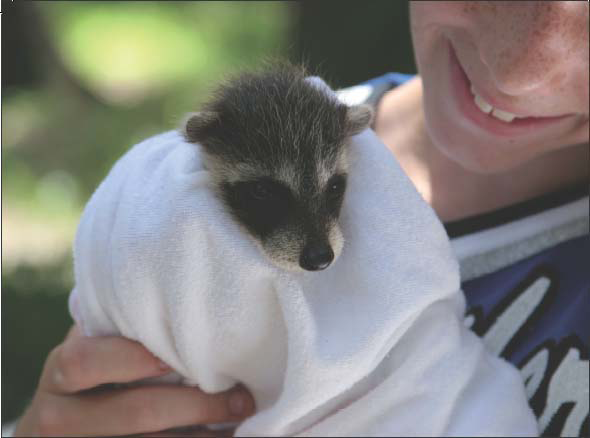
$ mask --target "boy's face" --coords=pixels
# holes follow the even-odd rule
[[[482,173],[494,173],[513,168],[548,152],[588,142],[589,134],[588,114],[589,110],[589,10],[587,2],[498,2],[411,2],[411,27],[417,63],[423,81],[426,124],[432,140],[444,153],[467,169]],[[471,87],[479,97],[477,106]],[[518,117],[508,123],[513,114]]]

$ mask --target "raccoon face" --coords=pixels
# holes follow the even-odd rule
[[[241,225],[274,264],[285,269],[315,271],[327,268],[341,253],[344,241],[338,221],[346,189],[349,138],[365,129],[372,119],[372,110],[366,105],[348,107],[306,81],[304,70],[290,67],[282,67],[262,74],[246,74],[231,81],[217,91],[214,99],[205,105],[203,111],[189,115],[182,128],[185,139],[202,147],[204,165],[209,171],[217,193],[237,223]]]
[[[220,185],[220,193],[235,219],[246,228],[272,262],[281,267],[291,270],[303,270],[315,271],[325,269],[340,255],[344,242],[338,220],[345,192],[347,174],[339,170],[321,184],[300,181],[297,185],[279,178],[268,176],[233,182],[225,182]],[[301,184],[310,184],[303,188]]]

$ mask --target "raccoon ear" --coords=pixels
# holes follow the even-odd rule
[[[208,137],[211,131],[216,125],[218,121],[218,115],[214,112],[204,111],[202,112],[190,113],[186,115],[181,126],[181,132],[187,141],[193,143],[201,142]]]
[[[348,107],[347,112],[347,117],[348,131],[350,136],[355,135],[361,132],[371,125],[373,118],[374,111],[371,106],[367,104],[361,104]]]

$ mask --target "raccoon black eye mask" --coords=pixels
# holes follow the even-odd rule
[[[190,114],[183,125],[182,132],[188,142],[197,143],[202,147],[204,164],[211,174],[216,192],[232,216],[254,240],[273,263],[286,269],[315,271],[327,268],[341,253],[344,241],[338,220],[345,193],[348,167],[348,139],[368,127],[372,118],[372,109],[365,105],[349,107],[341,103],[306,76],[302,68],[281,64],[261,73],[247,73],[228,81],[218,89],[211,100],[197,113]]]

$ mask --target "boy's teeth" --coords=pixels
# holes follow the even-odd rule
[[[511,122],[516,117],[514,114],[494,108],[491,115],[505,122]]]
[[[505,122],[510,123],[516,118],[515,114],[495,108],[475,92],[473,85],[472,84],[470,90],[474,97],[474,101],[476,105],[480,110],[486,114],[490,114],[496,118]]]
[[[475,94],[474,99],[475,103],[481,111],[487,114],[489,114],[493,109],[492,105],[491,105],[484,100],[479,95]]]

